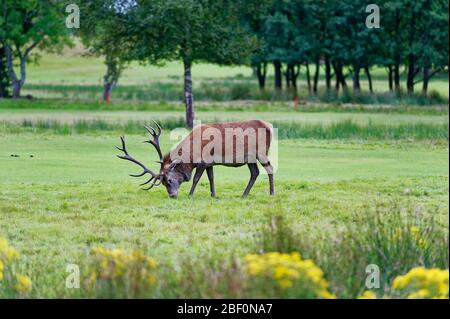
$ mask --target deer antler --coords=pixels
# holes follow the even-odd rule
[[[150,190],[155,186],[159,186],[161,183],[161,174],[156,174],[139,161],[130,156],[126,149],[125,138],[122,136],[120,137],[122,145],[122,148],[116,146],[116,148],[124,153],[124,156],[118,155],[118,158],[130,161],[140,166],[144,171],[140,174],[130,174],[130,176],[135,177],[141,177],[147,174],[152,175],[150,179],[144,183],[140,184],[140,186],[148,185],[151,181],[153,183],[147,188],[143,188],[143,190]],[[159,146],[158,139],[156,139],[156,145],[158,145],[157,150],[159,155],[161,152]],[[158,138],[161,133],[161,128],[157,136]],[[162,156],[160,155],[161,162],[162,164]]]
[[[155,121],[153,121],[156,125],[158,129],[158,133],[156,133],[155,129],[152,127],[144,126],[145,128],[153,138],[153,140],[149,139],[148,141],[145,141],[145,143],[148,143],[154,146],[159,156],[159,161],[156,163],[160,163],[162,169],[163,161],[163,156],[160,147],[159,142],[159,138],[162,132],[162,130],[159,124]]]

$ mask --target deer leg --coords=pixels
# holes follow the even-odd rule
[[[255,163],[249,163],[248,165],[250,172],[251,175],[250,180],[244,192],[243,197],[249,196],[248,195],[256,180],[259,174],[259,170],[257,164]]]
[[[269,178],[270,190],[270,195],[274,195],[274,189],[273,172],[273,168],[269,161],[267,163],[262,165],[265,169],[267,172]]]
[[[211,197],[216,197],[214,181],[213,167],[211,166],[207,168],[206,169],[208,178],[210,183],[210,187]]]
[[[195,174],[193,179],[193,183],[190,191],[189,196],[192,197],[194,193],[196,187],[205,169],[205,167],[203,166],[197,166]]]

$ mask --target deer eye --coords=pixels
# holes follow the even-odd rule
[[[174,180],[172,178],[168,178],[167,181],[169,185],[173,183]]]

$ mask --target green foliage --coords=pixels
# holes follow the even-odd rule
[[[405,65],[409,67],[408,75],[415,78],[424,67],[423,81],[427,81],[439,71],[448,68],[448,1],[434,0],[417,2],[413,1],[378,1],[382,18],[380,28],[367,28],[365,21],[368,15],[365,11],[367,3],[359,0],[331,1],[290,1],[280,0],[274,1],[267,13],[259,18],[256,24],[253,20],[253,31],[260,39],[262,46],[252,57],[253,65],[257,65],[262,62],[280,61],[286,64],[287,72],[292,65],[301,65],[307,63],[322,61],[329,64],[329,68],[326,72],[329,79],[334,76],[339,86],[344,86],[344,80],[338,76],[344,66],[350,70],[347,74],[341,74],[345,78],[352,76],[354,83],[354,88],[359,90],[359,72],[363,67],[368,74],[373,66],[384,66],[399,75],[399,65]]]
[[[71,43],[69,36],[69,32],[65,25],[62,13],[63,11],[64,3],[59,1],[27,0],[22,1],[8,0],[1,0],[0,3],[1,12],[0,17],[0,44],[5,53],[8,76],[13,88],[13,97],[19,97],[21,89],[25,82],[26,74],[26,65],[33,50],[36,48],[47,51],[59,51],[66,45]],[[19,59],[20,75],[17,74],[13,64],[15,59]]]
[[[256,236],[257,244],[262,251],[301,252],[303,256],[313,259],[331,281],[331,290],[341,297],[346,298],[357,298],[365,289],[366,267],[370,265],[378,265],[380,272],[380,286],[379,295],[389,294],[394,278],[415,267],[438,268],[447,269],[449,265],[448,260],[448,230],[433,217],[434,213],[425,212],[423,207],[409,204],[405,207],[384,203],[372,208],[366,207],[360,212],[355,212],[346,225],[337,231],[337,235],[330,239],[328,234],[314,233],[303,227],[298,228],[293,225],[293,220],[287,220],[281,207],[269,214],[267,222]]]
[[[10,81],[6,65],[6,59],[5,50],[2,44],[0,42],[0,98],[10,97]]]

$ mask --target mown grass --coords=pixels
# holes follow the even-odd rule
[[[296,139],[301,138],[324,139],[346,139],[369,140],[400,140],[404,139],[423,140],[448,141],[448,124],[438,124],[420,123],[393,125],[377,124],[370,122],[365,125],[356,123],[350,120],[343,121],[326,125],[320,124],[313,124],[290,122],[271,122],[277,130],[278,138],[283,139]],[[13,124],[6,122],[0,123],[0,133],[19,133],[23,132],[59,134],[60,135],[83,134],[88,133],[97,134],[101,133],[136,134],[142,133],[142,127],[148,122],[144,121],[128,121],[124,123],[113,123],[102,120],[85,121],[85,120],[76,121],[72,123],[61,123],[57,121],[35,121],[25,120],[17,124]],[[185,128],[185,123],[183,118],[171,118],[159,122],[167,130],[172,130],[178,128]]]

